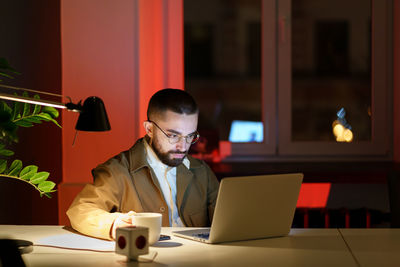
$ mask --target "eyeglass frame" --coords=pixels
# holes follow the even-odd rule
[[[168,142],[171,144],[175,144],[179,142],[183,137],[185,140],[186,144],[193,144],[197,142],[199,140],[200,136],[199,132],[196,130],[194,133],[184,136],[177,134],[176,133],[177,138],[178,138],[176,142],[173,142],[172,139],[173,137],[169,134],[164,131],[158,124],[151,120],[146,120],[151,123],[152,123],[168,138]],[[189,143],[187,138],[191,136],[189,135],[193,135],[193,138],[191,142],[190,141]]]

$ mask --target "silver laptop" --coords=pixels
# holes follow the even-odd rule
[[[218,243],[243,240],[248,240],[282,236],[287,235],[290,231],[301,185],[303,178],[303,174],[299,173],[292,174],[266,175],[258,176],[236,177],[225,178],[221,181],[212,223],[210,228],[205,228],[189,230],[174,231],[173,235],[207,243]]]

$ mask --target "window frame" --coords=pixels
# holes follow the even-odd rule
[[[289,161],[298,160],[300,156],[302,160],[318,161],[325,160],[352,160],[356,161],[363,160],[386,160],[391,159],[393,152],[393,136],[392,113],[393,105],[391,99],[393,94],[392,73],[392,61],[393,55],[391,38],[393,17],[392,13],[393,1],[371,0],[372,19],[371,72],[372,87],[371,98],[371,110],[372,114],[371,123],[371,141],[362,141],[353,143],[291,141],[291,22],[291,0],[261,0],[262,6],[261,16],[262,34],[262,57],[261,84],[262,117],[264,125],[264,141],[260,143],[234,143],[227,141],[220,141],[220,151],[223,155],[222,162],[246,161]]]
[[[276,11],[276,5],[275,1],[265,0],[261,0],[261,16],[262,52],[261,89],[262,90],[261,99],[263,108],[262,111],[262,120],[264,124],[264,141],[259,143],[234,143],[227,141],[222,141],[229,144],[231,155],[228,159],[236,158],[246,156],[253,156],[257,157],[262,156],[267,156],[275,155],[277,146],[276,137],[277,130],[276,119],[277,115],[276,90],[277,75],[276,64],[276,56],[277,44],[274,38],[263,38],[266,36],[276,36],[276,20],[277,16]]]
[[[278,76],[278,83],[279,135],[278,154],[286,156],[313,155],[314,156],[390,156],[390,145],[392,138],[392,131],[390,125],[390,118],[391,102],[389,101],[390,75],[390,56],[391,52],[390,45],[390,27],[391,15],[389,11],[389,1],[371,0],[372,5],[371,9],[372,13],[371,21],[372,25],[371,64],[371,114],[371,141],[364,141],[348,143],[308,141],[291,141],[291,126],[292,122],[291,114],[292,110],[286,107],[291,107],[291,29],[290,17],[291,0],[281,0],[278,7],[280,26],[287,29],[280,29],[280,34],[284,31],[289,34],[283,37],[279,35],[278,58],[279,69]]]

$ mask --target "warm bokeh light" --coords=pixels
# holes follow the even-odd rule
[[[332,130],[337,142],[352,142],[353,140],[353,133],[350,129],[346,128],[337,120],[335,120],[332,124]]]
[[[353,138],[353,134],[351,130],[349,129],[345,129],[343,133],[343,137],[346,142],[352,142]]]
[[[333,133],[336,137],[341,136],[342,136],[344,129],[344,127],[339,123],[338,122],[336,119],[333,123]]]

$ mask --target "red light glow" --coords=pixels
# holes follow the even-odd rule
[[[322,208],[326,207],[327,202],[331,186],[331,183],[303,183],[300,190],[299,198],[297,203],[297,207],[300,208]]]

